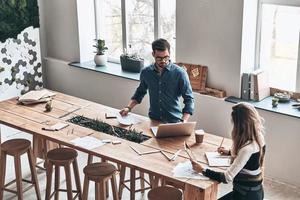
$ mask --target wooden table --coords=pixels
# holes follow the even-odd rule
[[[0,102],[0,123],[19,130],[32,134],[37,137],[52,141],[98,157],[130,167],[133,171],[139,170],[175,183],[184,189],[184,198],[187,200],[217,199],[218,182],[210,181],[195,180],[184,178],[177,178],[173,177],[172,170],[178,163],[187,161],[188,157],[185,152],[182,152],[175,161],[167,161],[165,157],[158,153],[140,156],[130,148],[129,144],[135,147],[142,152],[157,149],[163,150],[170,156],[179,149],[183,149],[183,142],[185,141],[191,146],[199,161],[202,162],[203,166],[207,166],[207,161],[204,155],[205,151],[215,151],[221,142],[222,138],[209,134],[205,134],[204,144],[195,144],[194,136],[160,139],[152,138],[141,144],[134,143],[129,141],[120,139],[122,143],[117,145],[109,144],[90,150],[76,146],[69,141],[79,137],[90,136],[101,139],[116,139],[115,137],[70,123],[65,121],[76,115],[83,115],[89,118],[96,118],[112,125],[128,128],[119,124],[116,119],[105,119],[105,113],[116,111],[116,109],[57,92],[52,102],[53,108],[51,112],[44,112],[45,108],[45,104],[38,104],[27,106],[18,104],[16,98]],[[159,123],[152,121],[145,117],[136,115],[142,122],[133,126],[136,130],[143,131],[143,134],[153,137],[150,127]],[[59,122],[64,122],[69,123],[69,126],[59,131],[54,132],[42,130],[46,123],[51,125]],[[223,144],[226,146],[230,146],[230,140],[225,140]],[[223,168],[214,168],[222,172]],[[135,178],[133,173],[130,178]],[[130,199],[134,199],[133,195]]]

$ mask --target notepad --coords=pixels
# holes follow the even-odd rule
[[[222,155],[217,152],[205,152],[206,158],[207,156],[208,163],[210,167],[226,167],[230,166],[231,161],[231,157],[230,156]]]

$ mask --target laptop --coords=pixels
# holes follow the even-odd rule
[[[194,131],[196,124],[196,122],[185,122],[183,123],[179,122],[181,123],[177,123],[161,124],[156,127],[151,127],[151,129],[156,138],[172,137],[181,136],[187,136],[191,135]]]

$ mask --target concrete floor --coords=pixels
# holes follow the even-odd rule
[[[269,178],[265,178],[264,186],[265,192],[265,199],[272,200],[300,200],[300,188],[273,180]],[[2,125],[1,128],[2,138],[2,142],[9,139],[18,138],[26,138],[31,140],[31,135],[12,129]],[[10,157],[8,157],[7,164],[6,177],[6,183],[14,179],[15,175],[13,164],[13,159]],[[38,169],[38,175],[39,183],[41,191],[42,198],[43,200],[45,196],[46,180],[46,175],[44,171]],[[22,156],[22,171],[23,177],[28,178],[30,177],[30,172],[26,156]],[[79,165],[79,170],[82,172],[83,167],[86,165],[87,155],[82,153],[79,153],[78,161]],[[220,184],[218,196],[222,196],[231,190],[232,186],[228,184]],[[32,200],[36,199],[35,192],[33,188],[24,193],[24,199]],[[16,196],[8,192],[4,192],[4,199],[7,200],[17,199]],[[147,191],[145,194],[137,193],[136,199],[141,200],[147,200]],[[94,185],[90,183],[89,199],[94,199]],[[124,189],[123,195],[122,199],[129,199],[129,194],[128,190]],[[65,184],[63,176],[63,170],[61,170],[62,178],[61,186],[65,188]],[[65,193],[60,193],[60,199],[67,199]],[[81,182],[83,183],[83,174],[81,172]],[[24,183],[23,188],[26,188],[27,183]],[[13,185],[9,188],[15,189],[15,185]],[[107,199],[112,200],[112,195]],[[73,188],[76,186],[73,184]],[[128,173],[125,175],[128,176]]]

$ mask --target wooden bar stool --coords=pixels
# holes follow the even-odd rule
[[[130,191],[130,198],[131,200],[135,200],[135,193],[139,192],[144,193],[145,190],[150,189],[151,189],[152,185],[153,178],[149,173],[149,180],[148,182],[145,178],[144,172],[139,171],[140,175],[139,177],[136,177],[136,171],[134,168],[130,168],[130,179],[125,181],[126,167],[127,166],[121,165],[120,170],[120,174],[119,191],[119,195],[120,199],[121,199],[124,187]],[[140,189],[136,189],[136,180],[140,180]],[[130,187],[129,187],[125,184],[128,182],[130,182]],[[146,183],[150,186],[146,187],[145,188],[145,184]]]
[[[59,197],[59,192],[67,192],[67,196],[68,200],[71,200],[76,198],[77,196],[79,200],[82,200],[82,195],[81,186],[78,168],[77,159],[78,153],[74,149],[68,148],[59,148],[51,150],[47,153],[47,165],[46,172],[47,176],[46,193],[46,200],[50,200],[54,194],[56,199],[60,198]],[[66,188],[68,189],[60,189],[60,167],[64,167],[65,172],[66,184]],[[71,172],[70,167],[72,163],[73,167],[73,170],[75,179],[76,187],[77,190],[72,190]],[[52,175],[53,171],[53,166],[55,166],[55,181],[54,192],[51,194]],[[73,198],[73,193],[77,193],[76,194]]]
[[[148,192],[148,199],[151,200],[182,200],[182,193],[179,189],[172,187],[166,186],[162,186],[160,187],[159,187],[152,189]]]
[[[112,191],[114,200],[119,200],[115,173],[117,169],[114,165],[106,162],[96,162],[98,163],[93,163],[88,165],[83,169],[85,176],[85,178],[89,181],[94,181],[95,183],[95,199],[98,200],[104,200],[107,198],[106,193],[106,184],[109,179],[111,180]],[[85,183],[83,191],[83,200],[87,200],[88,199],[88,195],[89,185]]]
[[[17,194],[19,200],[23,200],[23,192],[25,192],[31,188],[33,186],[35,187],[36,195],[38,200],[40,200],[41,199],[40,192],[35,165],[35,160],[31,147],[31,143],[29,140],[23,139],[14,139],[6,141],[1,145],[1,156],[0,154],[1,159],[0,188],[0,200],[2,200],[4,191],[6,191]],[[5,183],[6,163],[6,159],[7,155],[13,156],[14,157],[15,169],[16,179],[6,184]],[[28,158],[31,172],[31,176],[32,176],[30,181],[28,180],[22,179],[21,164],[21,156],[25,153],[27,153]],[[15,182],[16,182],[17,187],[17,191],[15,191],[5,188],[10,185]],[[33,184],[32,185],[24,190],[23,189],[22,185],[22,181],[29,183]]]

